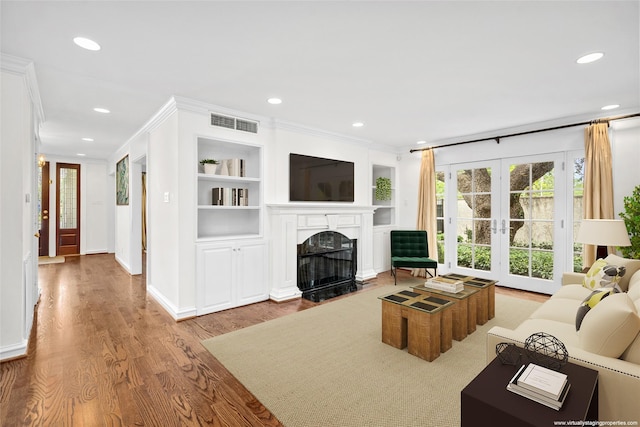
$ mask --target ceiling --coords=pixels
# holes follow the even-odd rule
[[[416,146],[416,141],[441,142],[482,133],[580,117],[595,117],[640,111],[640,10],[638,1],[336,1],[254,1],[136,1],[1,1],[1,52],[34,61],[45,117],[40,132],[43,153],[105,159],[121,146],[174,95],[352,137],[399,152]],[[71,40],[80,35],[97,41],[103,47],[98,53],[78,48]],[[576,64],[576,58],[596,50],[606,53],[600,61],[584,65]],[[265,101],[272,96],[283,99],[282,105],[271,105]],[[619,103],[620,109],[603,112],[601,106]],[[110,114],[95,113],[93,107],[109,108]],[[356,120],[365,124],[358,129],[351,126]],[[83,137],[94,138],[94,142],[82,142]]]

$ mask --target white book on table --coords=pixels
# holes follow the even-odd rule
[[[567,382],[567,375],[538,365],[530,363],[517,379],[517,385],[553,399],[558,399],[563,391],[564,387]]]
[[[525,370],[525,366],[523,365],[514,376],[508,384],[506,388],[510,391],[537,402],[556,410],[558,410],[562,407],[570,388],[570,384],[567,380],[558,398],[556,399],[549,397],[520,386],[517,383],[519,378]]]

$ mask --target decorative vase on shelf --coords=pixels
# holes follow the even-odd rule
[[[205,175],[206,174],[214,174],[216,173],[216,169],[219,162],[218,160],[206,158],[199,161],[199,162],[203,167]]]
[[[227,166],[227,161],[224,160],[221,162],[220,175],[229,175],[228,164]]]
[[[204,173],[207,174],[215,174],[218,164],[206,163],[202,166],[204,166]]]

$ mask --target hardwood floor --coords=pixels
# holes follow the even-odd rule
[[[312,307],[318,304],[303,300],[280,303],[268,301],[212,314],[176,323],[146,291],[144,275],[132,277],[122,269],[111,254],[67,257],[66,263],[39,266],[39,278],[42,294],[37,309],[27,357],[2,363],[0,367],[0,424],[8,426],[194,426],[201,425],[224,426],[281,426],[280,422],[200,344],[201,340]],[[497,287],[497,292],[540,301],[548,297]],[[383,273],[366,285],[365,290],[392,283],[391,275]]]

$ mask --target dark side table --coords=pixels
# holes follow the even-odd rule
[[[485,369],[461,391],[461,426],[491,425],[493,427],[506,426],[542,426],[549,427],[554,425],[554,421],[598,421],[598,371],[570,363],[565,364],[559,371],[566,374],[571,386],[562,408],[558,411],[507,390],[506,387],[521,365],[530,363],[523,349],[522,356],[518,366],[504,364],[496,357]]]

